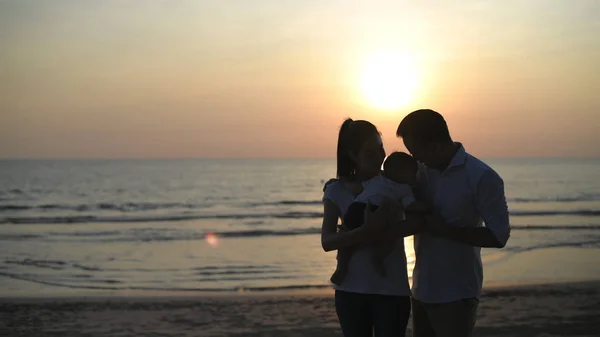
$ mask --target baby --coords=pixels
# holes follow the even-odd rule
[[[349,230],[351,230],[363,225],[366,202],[370,202],[374,211],[386,197],[398,200],[403,207],[405,212],[428,212],[426,205],[415,200],[411,186],[416,185],[418,165],[415,159],[406,153],[394,152],[384,161],[384,174],[363,183],[363,192],[357,196],[355,200],[348,209],[343,220],[343,226]],[[394,248],[396,240],[390,241],[383,237],[377,241],[378,246],[373,257],[373,266],[380,275],[385,277],[386,273],[384,261]],[[339,250],[336,272],[331,277],[331,282],[338,285],[342,283],[347,273],[349,262],[354,250],[349,248]]]

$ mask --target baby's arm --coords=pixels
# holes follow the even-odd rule
[[[360,202],[353,202],[348,208],[343,218],[342,223],[345,228],[349,230],[355,229],[363,225],[364,221],[364,212],[366,207],[366,203]]]
[[[395,247],[397,243],[397,239],[392,239],[388,236],[383,238],[377,242],[378,246],[377,245],[376,249],[374,253],[372,262],[375,269],[382,277],[386,277],[387,271],[385,264],[385,259],[391,254]]]

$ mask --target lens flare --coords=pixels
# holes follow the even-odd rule
[[[218,247],[219,243],[218,237],[213,233],[206,233],[205,236],[205,240],[210,246],[214,248]]]

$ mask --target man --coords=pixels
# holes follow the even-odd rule
[[[480,253],[481,247],[501,248],[505,246],[510,234],[509,216],[504,190],[503,181],[495,171],[481,161],[467,153],[462,144],[453,141],[444,118],[433,110],[424,109],[415,111],[405,117],[398,127],[397,136],[401,138],[409,152],[421,163],[417,198],[428,203],[435,210],[435,216],[427,221],[426,231],[416,232],[414,240],[416,260],[413,276],[413,336],[418,337],[434,336],[438,337],[453,336],[467,337],[472,335],[483,279],[482,263]],[[366,214],[366,221],[382,223],[384,211]],[[376,223],[373,229],[382,225]]]

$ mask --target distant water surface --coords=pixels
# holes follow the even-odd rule
[[[319,235],[322,209],[321,202],[323,182],[335,174],[334,160],[283,160],[186,160],[0,161],[0,288],[11,289],[43,284],[75,289],[210,290],[220,291],[326,287],[335,263],[335,254],[321,251]],[[508,255],[549,247],[600,248],[600,159],[496,159],[487,162],[504,177],[514,233],[505,250],[483,250],[485,263],[491,263]],[[414,261],[411,238],[406,238],[410,272]]]

